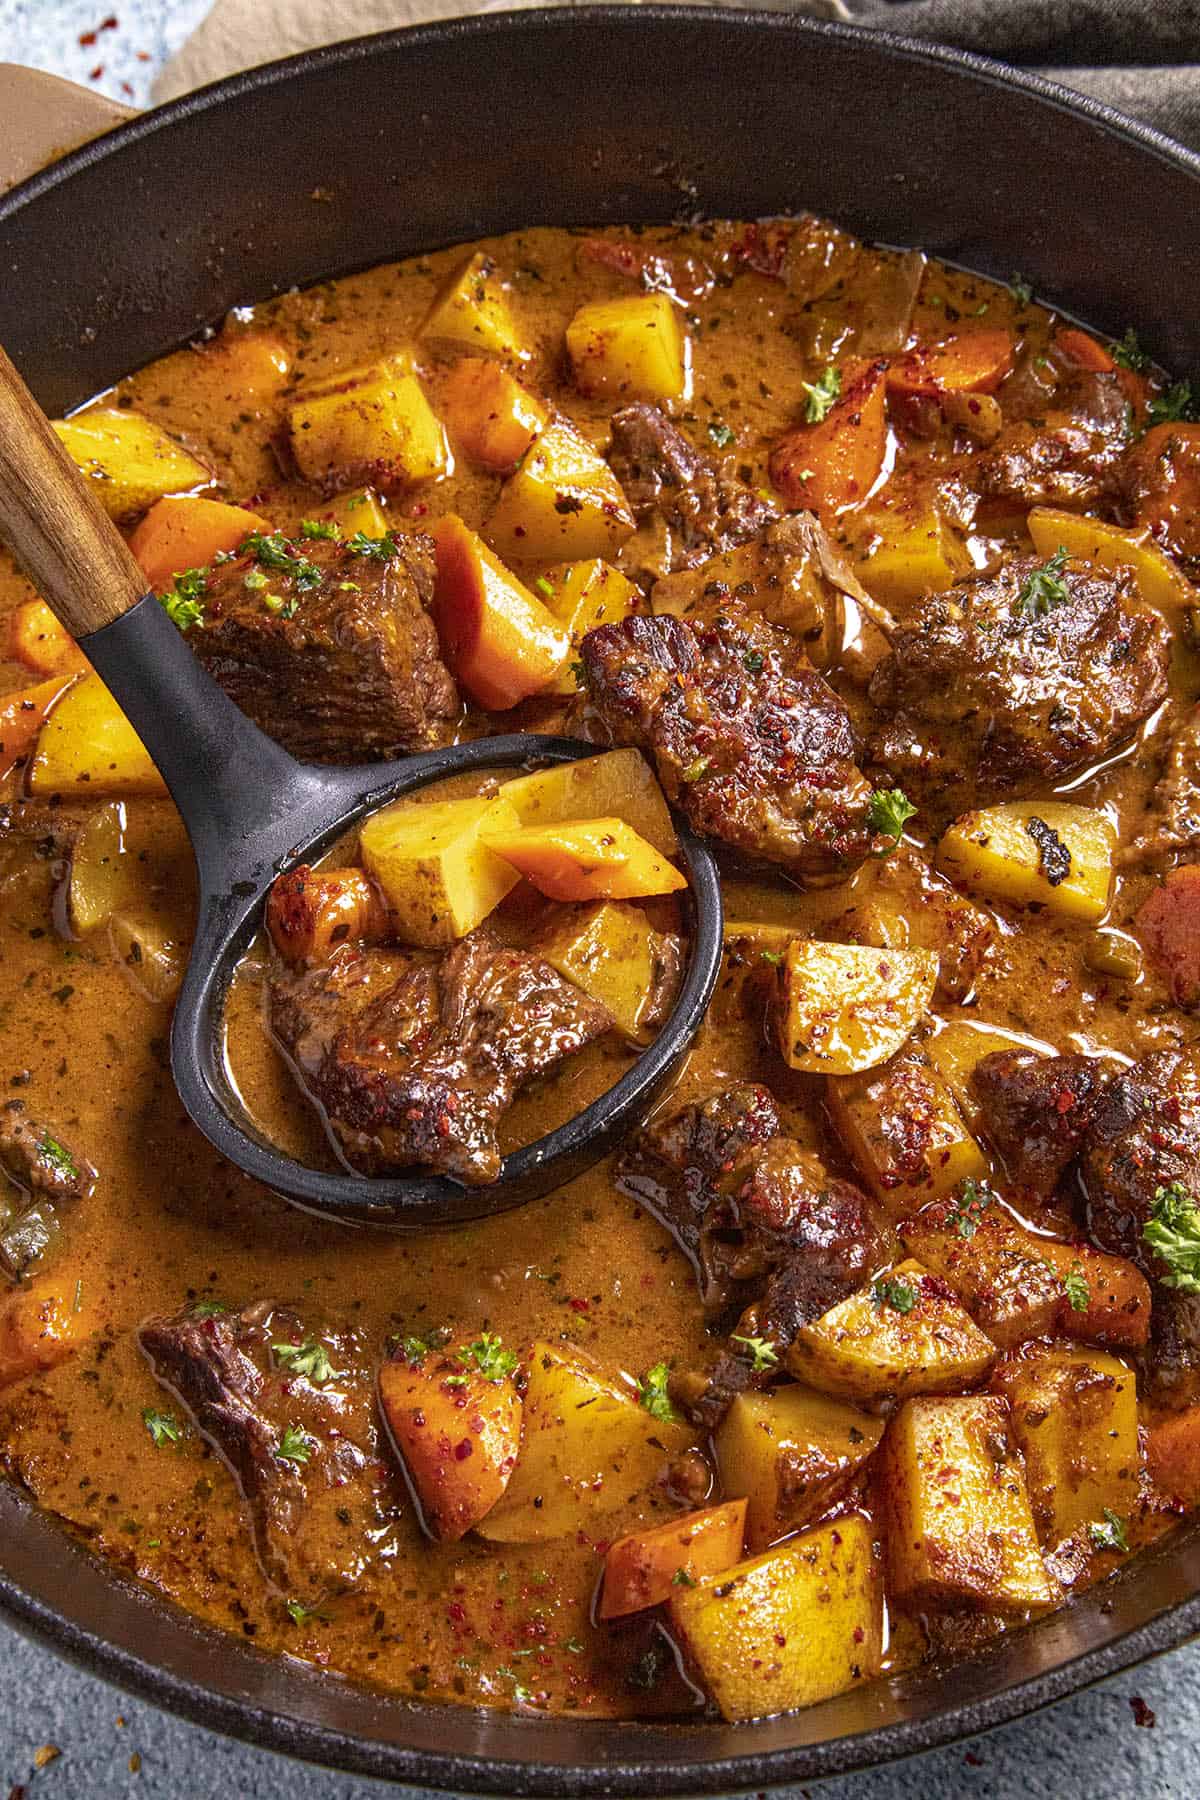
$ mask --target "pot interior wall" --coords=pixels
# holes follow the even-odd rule
[[[920,246],[1005,280],[1018,269],[1045,297],[1115,333],[1134,323],[1149,349],[1180,373],[1200,364],[1200,250],[1194,228],[1200,164],[1180,152],[965,59],[870,34],[765,15],[632,8],[493,17],[374,39],[241,78],[126,127],[0,201],[0,335],[48,411],[62,412],[218,320],[228,307],[336,273],[521,224],[656,221],[682,214],[761,215],[809,206],[870,237]],[[1184,1531],[1100,1591],[945,1676],[927,1671],[755,1727],[680,1728],[453,1713],[375,1697],[205,1632],[94,1563],[10,1491],[0,1490],[1,1600],[20,1621],[113,1678],[218,1727],[342,1766],[480,1791],[621,1794],[712,1791],[835,1772],[982,1728],[1183,1639],[1200,1625],[1200,1537]]]

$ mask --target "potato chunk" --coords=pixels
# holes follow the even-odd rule
[[[165,495],[181,493],[212,485],[212,472],[149,419],[133,411],[97,407],[55,424],[53,428],[82,474],[95,485],[95,493],[110,516],[119,520],[141,511]]]
[[[859,533],[860,550],[855,562],[856,572],[872,596],[889,607],[905,607],[929,593],[946,591],[970,571],[970,559],[960,536],[948,525],[935,505],[928,501],[911,507],[882,509],[864,519]]]
[[[989,899],[1019,906],[1036,904],[1065,919],[1096,925],[1108,909],[1117,831],[1103,810],[1051,801],[1021,801],[965,813],[948,828],[938,845],[937,864],[947,876]]]
[[[610,399],[660,401],[683,397],[689,385],[688,344],[675,303],[661,291],[588,302],[579,308],[566,329],[566,346],[576,384],[583,395]]]
[[[787,1365],[799,1378],[824,1391],[855,1400],[871,1401],[960,1388],[976,1381],[996,1358],[996,1346],[976,1327],[947,1284],[913,1260],[906,1260],[875,1282],[843,1301],[799,1332],[787,1352]]]
[[[549,407],[523,387],[505,367],[484,357],[463,357],[454,368],[442,391],[441,407],[448,429],[468,460],[500,473],[510,471],[523,457],[549,418]]]
[[[484,836],[491,831],[516,829],[520,820],[502,796],[423,802],[401,801],[370,816],[361,828],[360,849],[366,869],[380,887],[393,915],[393,927],[402,942],[428,947],[446,946],[476,928],[516,884],[518,873],[486,846]]]
[[[75,1279],[59,1273],[35,1278],[12,1291],[0,1304],[0,1389],[59,1365],[97,1331],[101,1322],[95,1315],[95,1295],[101,1284],[94,1282],[77,1283]]]
[[[644,1021],[661,991],[669,958],[668,941],[651,927],[643,912],[634,906],[604,901],[559,912],[536,942],[536,950],[559,974],[606,1007],[619,1029],[636,1042],[641,1037]]]
[[[593,1529],[599,1517],[621,1508],[645,1492],[670,1459],[692,1441],[693,1434],[683,1425],[654,1419],[626,1390],[604,1376],[580,1351],[536,1341],[523,1361],[528,1370],[521,1449],[504,1497],[479,1525],[480,1535],[498,1542],[535,1542]]]
[[[952,1095],[924,1050],[910,1045],[881,1068],[864,1074],[832,1077],[827,1086],[828,1105],[836,1130],[861,1175],[894,1218],[905,1217],[922,1200],[944,1195],[967,1178],[981,1179],[989,1170],[986,1158],[964,1122]]]
[[[380,540],[389,530],[389,520],[379,497],[371,487],[339,494],[329,503],[328,512],[345,536],[360,533],[369,539]]]
[[[506,298],[503,279],[494,260],[483,252],[475,252],[445,282],[418,332],[423,341],[440,350],[461,350],[519,361],[527,360],[530,354],[521,341]]]
[[[634,899],[672,893],[687,888],[686,878],[621,819],[613,817],[562,822],[556,825],[487,832],[484,841],[548,898],[561,901],[584,901],[594,899]]]
[[[664,856],[675,856],[679,844],[667,803],[653,770],[639,749],[624,748],[550,767],[504,783],[501,792],[515,810],[522,825],[543,826],[570,820],[617,815]]]
[[[581,562],[550,567],[534,584],[549,608],[568,633],[572,654],[576,656],[584,634],[604,624],[617,622],[645,608],[640,590],[624,576],[601,559],[596,558]],[[569,665],[560,673],[554,691],[571,696],[577,692],[576,671]]]
[[[301,476],[328,493],[368,480],[387,490],[409,487],[445,474],[449,460],[444,430],[425,397],[407,356],[401,352],[363,370],[349,371],[333,389],[324,386],[296,401],[289,409],[287,419],[290,447]]]
[[[670,1623],[727,1721],[756,1718],[813,1704],[877,1675],[882,1659],[882,1591],[867,1520],[851,1514],[688,1588],[671,1591]]]
[[[1083,515],[1050,508],[1033,508],[1027,516],[1027,527],[1038,555],[1048,559],[1063,545],[1072,558],[1105,570],[1117,571],[1132,570],[1143,600],[1171,617],[1196,606],[1200,596],[1174,563],[1154,543],[1144,528],[1128,531]]]
[[[506,710],[533,694],[556,685],[556,677],[570,656],[570,638],[555,618],[455,514],[438,519],[433,529],[438,553],[434,611],[443,652],[452,674],[480,705],[493,710]]]
[[[68,670],[33,686],[0,696],[0,779],[8,775],[19,765],[26,765],[53,708],[78,678]]]
[[[890,1423],[883,1449],[885,1490],[890,1518],[887,1544],[891,1595],[913,1608],[974,1607],[987,1611],[1020,1612],[1053,1606],[1061,1595],[1043,1563],[1027,1492],[1023,1460],[1009,1437],[1009,1409],[1004,1401],[992,1396],[910,1398]]]
[[[67,899],[68,912],[72,927],[80,936],[110,922],[114,915],[145,916],[187,904],[193,885],[193,859],[186,831],[176,813],[164,807],[155,807],[148,819],[144,810],[133,814],[132,821],[124,804],[110,799],[92,811],[72,847]]]
[[[993,1387],[1010,1402],[1012,1431],[1025,1457],[1028,1489],[1041,1542],[1051,1551],[1090,1522],[1102,1522],[1106,1509],[1126,1517],[1136,1504],[1140,1463],[1135,1371],[1118,1359],[1096,1350],[1063,1349],[1002,1365],[993,1375]]]
[[[619,1618],[668,1601],[674,1588],[722,1572],[742,1557],[746,1501],[737,1500],[705,1510],[689,1513],[666,1524],[626,1536],[613,1544],[607,1553],[599,1615],[601,1619]]]
[[[744,1392],[735,1398],[713,1436],[724,1490],[747,1499],[746,1546],[751,1553],[760,1551],[825,1511],[881,1442],[883,1421],[804,1385],[791,1384],[756,1392]]]
[[[608,465],[569,422],[559,416],[552,419],[504,486],[483,531],[500,556],[555,562],[611,555],[634,529],[635,522],[622,491]]]
[[[892,1057],[910,1035],[930,1004],[938,968],[938,956],[926,951],[880,950],[870,947],[794,939],[780,968],[776,1029],[781,1054],[790,1067],[809,1073],[844,1075],[872,1068]]]
[[[142,743],[100,678],[92,672],[73,684],[51,710],[41,731],[28,774],[29,791],[36,794],[69,793],[91,797],[165,796],[167,787]]]
[[[462,1356],[453,1350],[434,1351],[384,1362],[379,1371],[379,1396],[382,1413],[420,1505],[423,1522],[429,1534],[440,1541],[456,1541],[480,1523],[504,1494],[518,1457],[523,1404],[509,1373],[490,1380],[473,1364],[468,1347]]]

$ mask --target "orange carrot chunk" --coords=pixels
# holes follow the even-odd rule
[[[1161,885],[1150,894],[1136,915],[1135,930],[1151,963],[1168,980],[1172,1001],[1178,1006],[1191,1007],[1200,1002],[1200,866],[1189,865],[1170,871]]]
[[[631,1534],[615,1542],[607,1553],[599,1618],[618,1618],[659,1604],[671,1598],[673,1587],[691,1586],[702,1577],[721,1573],[742,1557],[747,1501],[740,1499],[716,1507],[692,1512],[646,1531]]]
[[[826,521],[864,502],[881,472],[887,448],[886,389],[888,366],[886,358],[867,363],[849,363],[841,373],[840,396],[824,417],[792,428],[776,444],[769,463],[771,480],[790,506],[814,510]]]
[[[932,344],[919,345],[893,364],[888,373],[888,388],[903,394],[936,396],[956,392],[992,393],[1013,366],[1014,338],[1007,329],[998,327],[972,330],[951,334]]]
[[[172,576],[191,568],[206,567],[218,553],[235,549],[250,533],[270,530],[269,524],[259,515],[242,508],[196,496],[169,496],[154,503],[130,537],[130,548],[141,565],[150,586],[156,589],[167,586]]]

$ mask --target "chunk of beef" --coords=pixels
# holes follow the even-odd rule
[[[1023,506],[1047,505],[1083,508],[1099,499],[1109,485],[1132,434],[1130,407],[1118,372],[1099,372],[1083,369],[1051,356],[1037,368],[1026,358],[997,393],[1005,423],[993,444],[976,456],[966,470],[966,477],[983,500]]]
[[[717,462],[698,451],[661,411],[645,403],[625,407],[613,415],[609,462],[635,514],[641,519],[656,511],[671,532],[670,569],[690,568],[751,538],[776,515],[776,508]]]
[[[1024,584],[1038,566],[1030,557],[1014,557],[993,573],[974,577],[926,601],[920,622],[900,632],[869,685],[871,703],[889,717],[872,744],[872,756],[910,791],[941,795],[956,809],[982,798],[1035,792],[1101,757],[1128,736],[1166,696],[1171,637],[1164,620],[1135,600],[1131,582],[1067,567],[1067,598],[1041,612],[1022,596]]]
[[[1101,1094],[1083,1148],[1080,1167],[1090,1236],[1101,1246],[1127,1256],[1151,1277],[1153,1297],[1151,1337],[1143,1374],[1143,1392],[1156,1403],[1181,1407],[1200,1399],[1200,1307],[1193,1298],[1163,1286],[1167,1267],[1143,1239],[1143,1230],[1152,1213],[1157,1190],[1179,1182],[1190,1195],[1200,1194],[1200,1046],[1154,1052],[1113,1078]]]
[[[745,1309],[735,1335],[768,1339],[779,1357],[800,1328],[858,1287],[882,1254],[865,1198],[853,1184],[830,1177],[819,1159],[781,1132],[775,1102],[766,1088],[745,1083],[701,1102],[692,1103],[648,1128],[619,1161],[615,1178],[621,1190],[637,1197],[669,1228],[696,1264],[705,1309],[714,1320],[735,1305]],[[755,1375],[753,1353],[731,1341],[710,1371],[683,1375],[672,1389],[697,1425],[710,1430]]]
[[[1200,575],[1200,423],[1166,422],[1150,428],[1135,442],[1124,459],[1117,478],[1117,508],[1121,517],[1132,525],[1148,530],[1152,538],[1182,564],[1193,581]]]
[[[686,620],[637,616],[587,633],[580,648],[590,702],[610,742],[641,747],[652,755],[667,797],[682,809],[695,829],[754,858],[781,865],[797,878],[844,876],[865,859],[875,840],[866,820],[872,791],[854,762],[857,748],[846,706],[805,658],[795,638],[731,601]]]
[[[1045,1204],[1050,1200],[1085,1136],[1107,1076],[1097,1059],[1078,1055],[1046,1057],[1020,1047],[985,1055],[971,1075],[972,1085],[981,1106],[984,1132],[1004,1162],[1010,1198]]]
[[[397,1496],[378,1449],[373,1414],[373,1385],[367,1373],[366,1351],[356,1332],[311,1334],[294,1313],[263,1301],[236,1313],[202,1314],[190,1309],[171,1317],[150,1317],[139,1330],[139,1342],[159,1381],[172,1392],[231,1471],[249,1511],[257,1553],[268,1579],[281,1591],[306,1603],[353,1584],[384,1546],[382,1528],[397,1509]],[[288,1351],[311,1352],[297,1366]]]
[[[1138,836],[1119,851],[1119,861],[1128,864],[1160,868],[1178,854],[1200,850],[1200,706],[1192,706],[1173,730],[1162,771],[1153,792],[1150,807]]]
[[[96,1181],[96,1170],[88,1161],[66,1145],[54,1130],[28,1117],[23,1100],[13,1098],[0,1106],[0,1168],[20,1187],[31,1195],[44,1195],[57,1202],[76,1201],[89,1195]]]
[[[213,567],[206,579],[203,625],[189,634],[201,661],[235,702],[267,733],[303,760],[332,763],[368,761],[451,742],[460,707],[453,680],[441,660],[435,626],[428,610],[435,582],[433,544],[423,533],[393,534],[391,553],[363,555],[337,539],[284,544],[265,568],[250,554]],[[245,584],[265,576],[267,586]]]
[[[828,935],[836,940],[894,950],[912,948],[931,950],[939,957],[936,991],[941,998],[962,1002],[974,984],[996,940],[996,927],[988,914],[929,867],[925,857],[904,847],[868,866],[856,885],[857,903],[829,924]]]
[[[437,961],[371,949],[341,952],[329,965],[306,974],[276,971],[270,986],[271,1023],[351,1166],[370,1175],[423,1166],[474,1184],[495,1180],[501,1168],[497,1123],[522,1085],[605,1032],[613,1023],[607,1010],[561,977],[541,958],[501,946],[483,929],[470,935]]]

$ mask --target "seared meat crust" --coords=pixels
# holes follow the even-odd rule
[[[670,570],[689,568],[750,539],[777,515],[777,508],[692,445],[657,407],[636,403],[613,414],[610,465],[638,519],[657,511],[671,533]]]
[[[986,1055],[972,1072],[972,1085],[981,1104],[984,1132],[1004,1161],[1009,1197],[1043,1204],[1049,1201],[1076,1153],[1090,1124],[1107,1075],[1097,1059],[1079,1055],[1048,1057],[1016,1047]]]

